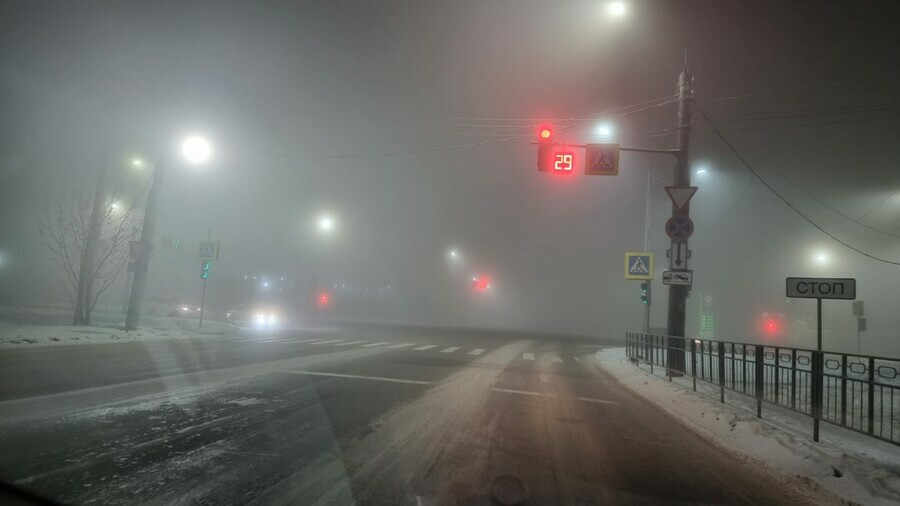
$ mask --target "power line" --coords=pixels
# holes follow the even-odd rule
[[[378,157],[389,157],[422,154],[470,148],[506,142],[514,140],[533,137],[534,133],[530,133],[515,135],[485,141],[411,150],[362,153],[314,154],[285,154],[273,155],[277,158],[355,158]],[[636,113],[656,107],[672,103],[672,96],[666,96],[642,102],[576,117],[564,121],[573,121],[588,117],[607,116],[614,112],[625,111],[608,117],[617,118]],[[557,128],[557,130],[568,130],[582,125],[568,125]],[[641,107],[636,109],[633,107]]]
[[[811,225],[829,237],[836,242],[868,258],[887,264],[900,266],[900,262],[884,259],[863,251],[856,247],[842,240],[826,230],[815,222],[801,211],[788,200],[760,175],[738,151],[724,135],[718,127],[709,117],[703,109],[698,107],[698,110],[719,138],[748,170],[759,181],[795,213]]]

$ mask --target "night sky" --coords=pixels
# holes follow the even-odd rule
[[[611,124],[613,140],[630,147],[673,148],[676,103],[654,106],[672,95],[686,56],[695,81],[697,106],[710,116],[740,155],[799,212],[844,242],[882,260],[900,261],[900,45],[898,1],[631,1],[624,19],[610,20],[601,1],[524,1],[106,2],[9,0],[0,4],[0,292],[3,303],[67,300],[37,233],[37,217],[63,193],[91,188],[98,167],[107,164],[124,187],[137,192],[149,176],[128,166],[134,156],[168,164],[158,232],[195,244],[210,231],[223,248],[211,285],[213,306],[234,304],[226,281],[256,275],[341,282],[372,289],[391,286],[398,301],[383,318],[616,336],[643,325],[637,282],[622,279],[623,253],[643,249],[648,171],[652,171],[650,245],[662,269],[668,241],[662,228],[670,209],[663,186],[671,179],[673,160],[663,155],[624,153],[619,176],[554,178],[535,169],[535,125],[548,120],[567,143],[598,142],[597,124]],[[718,336],[740,341],[756,339],[755,323],[762,311],[812,315],[814,304],[801,301],[785,308],[785,275],[856,276],[870,322],[863,353],[900,353],[896,338],[900,267],[852,252],[812,226],[755,178],[697,113],[691,149],[693,183],[701,187],[690,208],[697,230],[690,243],[695,282],[688,309],[688,334],[698,332],[700,295],[714,296]],[[196,299],[200,286],[192,253],[166,257],[159,253],[149,293]],[[186,133],[206,134],[215,147],[212,161],[200,169],[178,162],[177,145]],[[837,348],[856,332],[848,302],[827,305],[826,347]],[[496,286],[490,300],[474,298],[465,281],[475,273],[490,274]],[[314,231],[315,216],[325,210],[337,217],[337,234],[324,240]],[[655,281],[652,327],[665,327],[665,289]],[[449,264],[446,252],[457,247],[466,263]],[[110,288],[107,304],[119,303],[122,283]]]

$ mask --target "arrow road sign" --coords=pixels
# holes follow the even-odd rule
[[[698,189],[698,187],[694,186],[686,187],[668,186],[665,188],[674,206],[680,211],[684,210],[684,209]]]
[[[685,271],[663,271],[663,284],[668,285],[675,285],[692,286],[692,278],[693,272],[689,270]]]
[[[685,242],[692,234],[694,230],[694,225],[692,221],[688,216],[672,216],[667,222],[665,228],[667,234],[673,242]]]
[[[670,249],[668,252],[669,262],[671,270],[683,270],[688,268],[688,260],[690,257],[690,251],[687,247],[687,243],[681,242],[676,242],[671,245]]]
[[[654,266],[653,253],[645,252],[631,252],[625,254],[625,279],[642,280],[653,280]]]

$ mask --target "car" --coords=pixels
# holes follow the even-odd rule
[[[176,304],[173,310],[169,314],[170,316],[177,317],[185,317],[190,318],[199,317],[201,310],[199,306],[188,304]]]
[[[257,305],[253,306],[247,305],[240,305],[235,309],[231,310],[226,313],[226,320],[233,325],[252,327],[264,327],[269,328],[277,326],[281,323],[281,313],[277,308],[270,305]]]

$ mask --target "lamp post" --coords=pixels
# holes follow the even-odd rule
[[[166,165],[164,161],[160,161],[153,168],[152,183],[148,196],[144,214],[140,240],[129,242],[131,256],[135,262],[135,268],[126,318],[125,329],[128,331],[137,329],[141,315],[143,297],[146,287],[149,262],[152,252],[157,220],[161,190],[166,170]],[[181,151],[186,160],[193,164],[199,164],[204,162],[209,158],[211,151],[209,143],[201,137],[190,137],[182,144]]]

